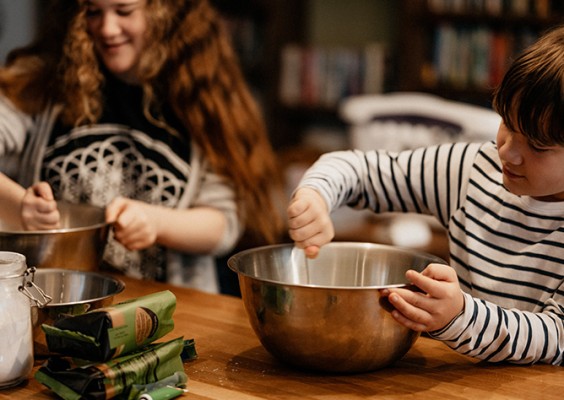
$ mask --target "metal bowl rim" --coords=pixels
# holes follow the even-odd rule
[[[80,232],[99,229],[112,224],[109,222],[102,222],[95,224],[85,226],[73,228],[65,228],[45,230],[25,230],[27,231],[19,230],[4,230],[0,231],[0,237],[4,236],[19,235],[30,236],[35,235],[39,235],[58,234],[65,233]]]
[[[234,272],[241,276],[263,283],[267,283],[281,286],[305,288],[329,290],[369,290],[391,288],[398,288],[415,287],[411,283],[406,283],[383,285],[355,286],[344,286],[338,285],[332,286],[326,285],[302,284],[283,282],[279,280],[260,278],[256,276],[236,270],[232,265],[231,259],[242,257],[250,253],[254,253],[258,251],[275,249],[280,248],[292,248],[294,244],[284,243],[282,244],[267,245],[240,251],[229,258],[227,262],[229,268]],[[428,258],[434,262],[443,264],[447,264],[444,260],[437,256],[418,250],[400,246],[382,244],[365,242],[332,242],[323,246],[338,247],[342,247],[351,246],[365,248],[374,248],[397,251],[403,253],[408,253],[414,256],[419,256]]]
[[[49,303],[44,306],[46,308],[51,307],[70,306],[101,301],[119,294],[125,289],[125,283],[121,280],[110,275],[96,272],[64,269],[60,268],[45,268],[41,269],[37,269],[34,273],[36,275],[46,275],[49,273],[60,273],[64,272],[65,274],[94,276],[106,280],[110,281],[116,284],[116,290],[114,293],[94,298],[71,302],[59,303]],[[43,291],[45,289],[40,287]]]
[[[80,232],[99,229],[111,225],[111,222],[104,221],[94,224],[71,228],[48,229],[44,230],[0,230],[0,237],[16,235],[28,236],[37,235],[42,235],[66,233]],[[81,207],[91,209],[95,209],[98,211],[103,212],[104,208],[88,204],[65,202],[67,201],[59,201],[58,204],[64,207]]]

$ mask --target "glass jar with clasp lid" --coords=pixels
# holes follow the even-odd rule
[[[30,299],[40,306],[44,305],[50,300],[41,289],[36,287],[33,282],[33,274],[36,268],[26,268],[26,258],[22,254],[0,250],[0,389],[17,385],[26,379],[32,370],[34,362],[33,351],[33,334],[31,316],[31,306]],[[44,299],[38,300],[29,294],[28,287],[33,285]]]

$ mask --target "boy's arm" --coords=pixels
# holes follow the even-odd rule
[[[564,284],[562,284],[552,297],[547,300],[542,307],[542,311],[537,313],[521,311],[516,309],[506,309],[489,302],[478,299],[466,294],[464,311],[449,325],[441,330],[430,333],[432,337],[443,341],[450,347],[464,354],[492,362],[508,361],[521,364],[527,364],[539,362],[556,365],[563,365],[564,339]]]
[[[300,182],[299,187],[311,187],[318,191],[328,205],[330,211],[345,205],[358,209],[368,208],[378,213],[391,211],[402,212],[411,212],[435,215],[444,226],[458,206],[466,188],[467,177],[472,166],[476,155],[480,148],[480,144],[455,143],[394,153],[383,151],[370,151],[365,153],[357,150],[334,152],[323,155],[306,173]]]

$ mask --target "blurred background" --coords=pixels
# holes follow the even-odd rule
[[[554,0],[211,0],[220,11],[230,32],[245,74],[263,110],[272,143],[279,158],[288,196],[307,167],[321,154],[328,151],[357,147],[361,141],[365,147],[385,146],[395,150],[405,147],[406,137],[378,127],[380,132],[387,132],[387,140],[359,140],[360,125],[373,122],[371,107],[389,93],[417,93],[425,96],[408,98],[411,103],[398,103],[398,110],[434,103],[435,96],[456,105],[466,119],[470,114],[477,125],[482,122],[474,117],[477,108],[484,115],[483,126],[495,137],[495,126],[491,130],[491,95],[514,56],[544,31],[561,23],[564,18],[564,1]],[[448,249],[441,228],[431,222],[414,219],[381,217],[344,210],[335,215],[337,240],[388,242],[420,248],[447,259]],[[0,63],[11,48],[28,43],[33,37],[45,0],[0,0]],[[445,118],[437,115],[442,130],[448,124],[447,140],[464,140],[465,128],[459,117]],[[412,142],[431,145],[439,136],[434,132]],[[351,104],[350,99],[360,100]],[[350,104],[359,105],[355,110]]]
[[[564,17],[564,2],[557,0],[241,0],[211,0],[221,12],[230,30],[245,73],[263,107],[269,126],[273,144],[279,151],[298,145],[341,146],[347,143],[346,124],[339,116],[338,107],[341,100],[351,95],[400,91],[419,91],[433,93],[450,99],[489,107],[491,90],[498,83],[513,55],[547,29],[562,22]],[[33,37],[45,0],[0,0],[0,63],[11,48],[28,43]],[[323,143],[316,142],[319,136],[324,137]]]

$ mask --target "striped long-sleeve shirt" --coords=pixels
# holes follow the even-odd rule
[[[465,300],[464,311],[444,328],[430,334],[458,352],[493,362],[508,361],[519,363],[539,362],[562,365],[564,346],[564,202],[542,202],[526,196],[516,196],[503,187],[500,163],[495,143],[475,144],[455,143],[396,153],[381,151],[343,151],[324,155],[308,170],[299,186],[307,186],[318,190],[332,210],[344,205],[357,208],[367,208],[379,213],[393,211],[432,214],[448,229],[450,264],[457,272]]]

